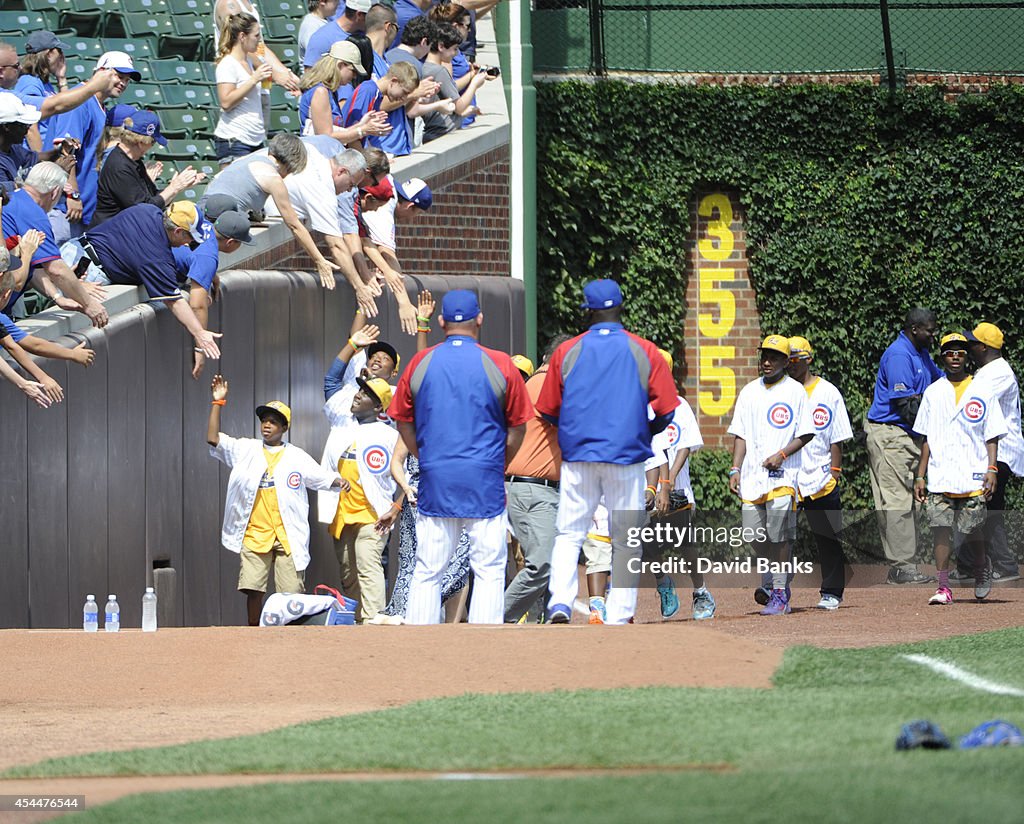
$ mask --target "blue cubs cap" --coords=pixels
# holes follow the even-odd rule
[[[127,104],[118,104],[107,110],[106,117],[106,125],[109,127],[121,127],[126,117],[133,116],[138,110],[134,106]]]
[[[398,196],[413,203],[419,208],[423,210],[430,210],[432,203],[432,192],[428,185],[421,178],[413,178],[404,182],[395,181],[394,187]]]
[[[615,281],[608,279],[599,279],[587,283],[584,287],[584,301],[580,307],[585,309],[596,310],[612,308],[622,304],[623,298],[619,285]]]
[[[908,750],[920,748],[931,749],[949,749],[951,745],[949,740],[938,725],[932,721],[921,719],[904,724],[896,741],[896,750]]]
[[[982,747],[1019,746],[1024,745],[1024,735],[1018,727],[1006,721],[1000,720],[992,720],[982,724],[960,739],[960,749],[970,749]]]
[[[476,295],[468,290],[453,290],[445,295],[442,301],[442,316],[446,322],[465,322],[476,318],[481,312]]]
[[[145,110],[140,110],[124,118],[122,126],[126,131],[152,138],[162,146],[167,146],[167,139],[160,133],[160,120],[156,113]]]

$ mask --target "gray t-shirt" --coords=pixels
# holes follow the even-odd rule
[[[413,66],[416,70],[418,76],[421,80],[423,76],[423,62],[416,58],[412,53],[401,48],[396,47],[385,54],[385,58],[391,66],[397,62],[407,62]]]
[[[302,20],[298,35],[298,41],[299,61],[301,64],[304,60],[306,48],[310,39],[315,32],[329,21],[317,15],[309,13]]]
[[[441,86],[438,95],[432,100],[443,99],[449,99],[455,101],[461,96],[450,73],[443,65],[425,61],[422,65],[423,77],[435,80]],[[461,117],[454,115],[449,115],[439,112],[432,112],[424,116],[424,134],[423,139],[425,143],[451,132],[458,127]]]

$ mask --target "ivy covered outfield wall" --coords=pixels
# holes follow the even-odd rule
[[[983,319],[997,323],[1006,334],[1008,359],[1022,375],[1024,351],[1024,89],[1009,85],[947,101],[939,87],[915,87],[892,96],[874,86],[700,87],[599,81],[538,84],[538,160],[539,320],[542,337],[579,329],[581,284],[590,277],[614,277],[625,286],[628,327],[680,356],[692,345],[683,335],[692,236],[690,222],[698,193],[719,190],[734,192],[744,212],[746,256],[764,331],[806,335],[817,347],[816,369],[843,390],[856,432],[870,403],[878,359],[900,329],[906,310],[917,303],[937,310],[941,332],[957,330]],[[730,461],[720,450],[709,450],[694,459],[699,502],[706,509],[733,505],[723,478]],[[847,449],[844,506],[872,506],[865,450],[858,442]],[[1009,497],[1021,509],[1019,486],[1013,486]],[[738,375],[739,387],[755,375]]]

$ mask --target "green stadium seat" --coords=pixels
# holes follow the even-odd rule
[[[157,15],[166,15],[171,13],[166,0],[120,0],[120,11],[122,15],[130,13]]]
[[[188,62],[175,59],[156,59],[150,61],[150,67],[154,81],[171,84],[188,84],[207,85],[201,63],[195,62]]]
[[[161,84],[145,83],[130,83],[120,98],[120,102],[125,103],[141,108],[160,108],[164,105],[163,92]]]
[[[273,85],[270,91],[271,105],[273,109],[284,108],[297,109],[299,98],[291,94],[278,85]]]
[[[260,9],[262,17],[287,17],[293,19],[300,20],[308,11],[307,4],[301,0],[267,0],[260,3]]]
[[[275,134],[279,132],[289,132],[299,134],[299,119],[297,111],[287,110],[276,110],[272,109],[268,131],[269,134]]]
[[[68,0],[61,4],[59,23],[61,27],[75,30],[80,36],[89,37],[96,37],[104,34],[106,17],[110,8],[117,9],[116,0]]]
[[[42,13],[52,24],[56,25],[61,11],[67,7],[65,0],[24,0],[23,7],[28,10]],[[5,1],[4,9],[9,9],[10,7]]]
[[[134,62],[141,60],[148,60],[156,56],[153,47],[152,38],[120,38],[102,37],[100,41],[103,51],[121,51],[131,56]]]
[[[211,21],[211,26],[213,16],[214,0],[168,0],[171,11],[176,15],[188,15],[205,17]]]
[[[181,138],[191,138],[197,135],[205,135],[212,134],[213,125],[211,123],[209,114],[205,111],[197,110],[168,109],[160,113],[162,131],[167,137]]]
[[[137,39],[146,38],[153,40],[151,45],[155,56],[157,43],[160,36],[172,31],[171,21],[166,16],[152,15],[146,11],[137,13],[127,13],[121,15],[121,23],[128,37]]]
[[[289,40],[297,42],[299,27],[301,22],[289,17],[267,17],[262,19],[262,27],[263,35],[265,40]]]
[[[178,198],[182,200],[188,200],[194,202],[198,201],[204,195],[208,182],[208,181],[185,190]]]
[[[203,61],[199,63],[200,69],[203,75],[204,82],[209,85],[216,85],[216,64],[211,61]]]
[[[0,11],[0,32],[27,35],[37,30],[50,28],[48,16],[39,11],[26,10]]]
[[[14,48],[18,55],[25,55],[25,44],[27,40],[27,37],[22,35],[14,35],[5,33],[0,36],[0,40],[2,40]]]
[[[176,14],[172,15],[172,32],[161,35],[160,42],[160,57],[167,58],[177,56],[183,60],[192,61],[200,59],[206,51],[206,38],[213,33],[212,17],[200,17],[188,14]]]
[[[163,90],[163,96],[169,108],[209,108],[214,105],[215,101],[210,87],[203,85],[166,85]]]
[[[282,63],[293,68],[299,64],[298,53],[297,39],[265,39],[266,46],[271,49]]]
[[[164,156],[177,160],[185,160],[192,161],[203,158],[206,154],[208,148],[212,151],[212,144],[205,140],[184,138],[168,139],[168,144],[163,150]]]
[[[69,46],[65,52],[65,56],[69,63],[73,60],[77,59],[89,65],[86,77],[91,76],[95,67],[95,63],[104,52],[100,39],[74,37],[65,39]]]

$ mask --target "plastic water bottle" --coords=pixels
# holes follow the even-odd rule
[[[87,632],[98,632],[98,607],[94,595],[89,594],[85,603],[83,611],[83,629]]]
[[[110,593],[105,608],[105,622],[104,629],[108,632],[118,632],[120,628],[120,608],[115,595]]]
[[[155,632],[157,629],[157,597],[153,587],[147,587],[142,600],[142,632]]]

